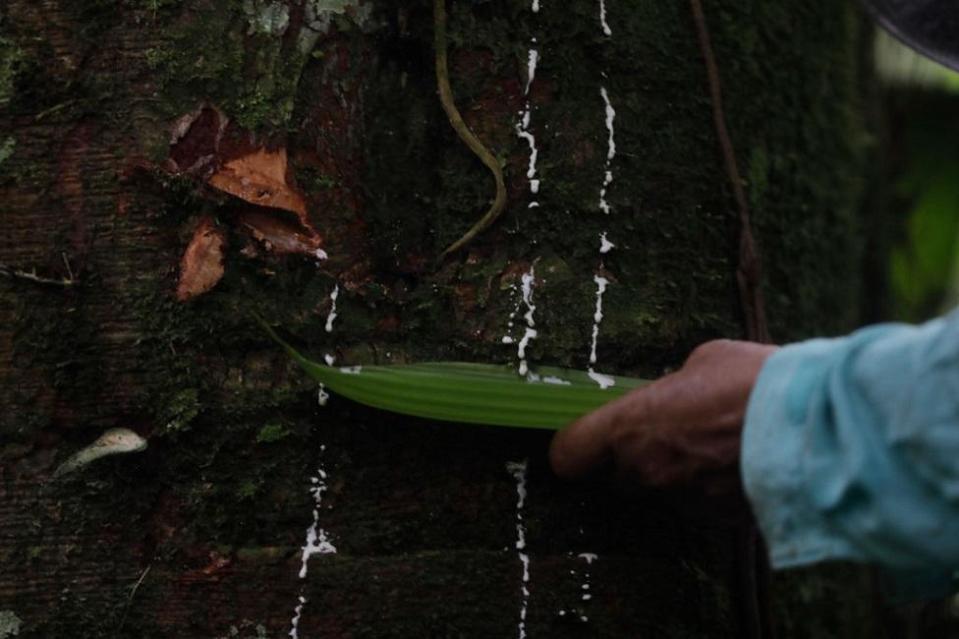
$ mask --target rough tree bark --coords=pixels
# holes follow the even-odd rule
[[[480,216],[494,192],[489,173],[454,135],[435,95],[430,1],[6,0],[0,8],[0,404],[0,623],[20,624],[19,637],[286,637],[301,596],[300,637],[517,637],[524,584],[516,544],[517,483],[505,464],[529,459],[525,522],[529,565],[528,637],[748,636],[737,537],[742,514],[685,492],[617,494],[604,483],[565,486],[547,471],[545,435],[430,423],[379,413],[335,397],[322,409],[311,385],[249,320],[254,309],[295,336],[306,351],[347,364],[433,360],[511,361],[517,348],[502,344],[521,275],[534,266],[537,337],[529,346],[530,361],[586,368],[599,273],[610,280],[598,342],[598,369],[654,377],[677,365],[704,338],[743,335],[735,276],[738,235],[735,205],[718,150],[702,58],[687,1],[605,0],[607,36],[597,0],[542,1],[536,13],[528,0],[449,2],[450,75],[464,119],[504,164],[509,192],[506,214],[466,250],[440,263],[435,258]],[[860,276],[860,185],[870,139],[862,117],[864,28],[855,10],[836,0],[716,0],[705,7],[724,83],[727,115],[765,263],[765,293],[772,334],[778,341],[845,330],[855,322]],[[871,602],[866,576],[839,569],[773,579],[773,618],[787,636],[880,636],[867,620]],[[150,440],[146,452],[101,460],[55,484],[48,481],[58,463],[111,427],[129,427]],[[316,518],[338,552],[311,557],[307,578],[298,578],[306,527],[313,521],[310,480],[321,467],[328,487]],[[528,96],[538,152],[539,194],[529,193],[529,144],[517,135],[532,38],[541,57]],[[240,170],[230,191],[210,184],[230,162],[257,153],[274,176],[259,186]],[[604,87],[615,113],[615,154],[606,216],[598,205],[608,157]],[[202,235],[193,253],[205,269],[184,286],[180,257]],[[340,286],[333,331],[325,332],[334,286]],[[598,253],[601,231],[617,246],[607,254]],[[319,246],[330,255],[321,262],[302,254]]]

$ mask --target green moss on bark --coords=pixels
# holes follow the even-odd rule
[[[545,4],[534,18],[525,0],[452,4],[449,29],[452,85],[464,117],[506,166],[511,198],[505,217],[462,255],[438,265],[436,256],[486,209],[493,188],[486,170],[454,136],[434,95],[430,2],[371,2],[369,15],[337,14],[314,52],[299,47],[301,18],[290,3],[289,20],[250,21],[276,3],[175,2],[82,3],[55,17],[64,49],[91,57],[89,70],[66,73],[45,68],[53,50],[26,47],[2,121],[39,119],[45,128],[9,134],[18,142],[0,185],[24,221],[30,209],[59,212],[60,142],[82,118],[92,122],[90,162],[112,151],[111,171],[80,170],[94,241],[84,286],[70,294],[1,285],[16,359],[7,376],[22,375],[3,434],[16,433],[21,447],[4,449],[4,462],[40,475],[107,425],[132,426],[151,437],[150,448],[135,460],[104,460],[45,498],[29,526],[65,535],[74,553],[51,553],[58,539],[20,537],[4,562],[11,575],[53,574],[106,561],[117,576],[96,582],[95,607],[71,592],[56,613],[46,593],[16,595],[30,636],[112,636],[133,582],[152,564],[123,626],[126,636],[161,637],[200,627],[205,637],[263,624],[272,635],[285,633],[299,590],[299,548],[313,508],[308,482],[320,459],[330,478],[322,516],[341,553],[328,562],[315,557],[305,591],[315,606],[303,623],[336,636],[499,636],[515,631],[521,568],[515,553],[515,485],[503,462],[531,458],[530,502],[526,517],[534,569],[529,633],[555,637],[647,635],[682,637],[741,635],[732,525],[683,510],[685,495],[621,497],[602,487],[558,484],[546,471],[544,435],[451,427],[382,414],[336,398],[325,410],[315,406],[315,389],[248,319],[251,308],[288,330],[311,355],[332,353],[340,363],[447,359],[510,361],[516,348],[502,343],[520,274],[535,266],[538,337],[528,349],[533,362],[585,367],[599,270],[610,278],[599,342],[599,369],[654,376],[676,365],[700,339],[742,334],[735,283],[736,217],[718,153],[704,73],[685,3],[607,3],[614,37],[603,37],[593,1]],[[869,142],[859,111],[861,26],[849,7],[825,0],[803,4],[752,0],[711,5],[708,12],[726,92],[727,114],[747,184],[768,276],[766,293],[777,339],[846,328],[852,319],[846,305],[857,286],[858,172]],[[262,138],[286,139],[296,180],[310,203],[311,220],[328,240],[329,263],[241,252],[249,240],[235,225],[238,203],[156,170],[125,175],[126,158],[165,159],[170,123],[207,100]],[[199,215],[213,215],[229,236],[225,276],[213,291],[186,305],[173,300],[178,260]],[[533,209],[525,178],[528,148],[515,133],[532,37],[542,56],[530,97],[542,185]],[[598,209],[607,142],[601,84],[616,110],[616,154],[608,217]],[[577,552],[599,552],[593,604],[578,601]],[[112,58],[89,44],[91,35],[130,44],[129,70],[110,78]],[[807,624],[808,610],[786,596],[781,625]],[[334,333],[324,331],[330,292],[337,282],[341,290]],[[871,633],[858,614],[834,635]],[[592,619],[587,625],[562,620],[557,611],[577,609]],[[61,107],[67,87],[86,86],[82,101]],[[35,19],[26,2],[15,1],[20,27]],[[601,258],[598,235],[605,230],[617,248]],[[41,254],[59,260],[60,241],[54,236]],[[91,542],[105,525],[113,548]],[[66,234],[51,214],[45,234]],[[26,78],[56,81],[30,90]],[[42,494],[32,486],[22,503]]]

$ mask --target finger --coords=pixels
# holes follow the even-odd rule
[[[611,402],[581,418],[554,436],[551,445],[549,454],[550,462],[554,472],[561,477],[572,478],[580,477],[606,464],[612,458],[612,446],[617,425],[622,422],[625,413],[630,412],[630,404],[636,400],[635,392]]]

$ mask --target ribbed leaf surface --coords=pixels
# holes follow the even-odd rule
[[[424,363],[404,365],[379,365],[344,367],[332,367],[309,360],[278,337],[268,326],[263,325],[313,379],[337,393],[354,401],[383,410],[435,420],[513,427],[559,430],[579,417],[648,382],[644,380],[617,376],[608,376],[615,384],[604,390],[585,372],[541,367],[528,377],[520,377],[513,368],[503,365],[464,363]]]

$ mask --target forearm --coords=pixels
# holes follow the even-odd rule
[[[785,567],[829,559],[850,559],[876,563],[894,570],[919,570],[931,567],[959,566],[959,312],[920,327],[889,325],[870,328],[838,340],[817,340],[785,347],[767,361],[751,394],[743,438],[742,467],[744,483],[769,546],[774,566]]]

